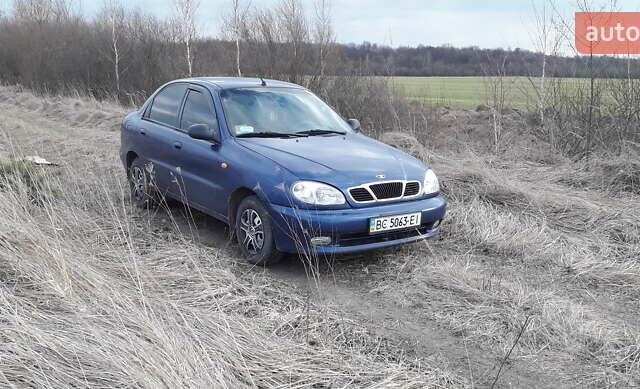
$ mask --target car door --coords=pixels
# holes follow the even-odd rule
[[[178,163],[177,169],[179,173],[180,192],[183,199],[190,205],[216,216],[222,216],[226,208],[227,202],[223,195],[224,182],[222,172],[220,154],[221,146],[218,122],[211,94],[207,89],[194,85],[190,85],[187,92],[181,115],[179,149],[174,149]],[[195,124],[206,124],[215,135],[219,142],[195,139],[188,136],[188,128]]]
[[[145,145],[142,150],[143,157],[151,163],[152,175],[155,185],[161,193],[168,193],[174,197],[175,179],[175,168],[176,164],[174,151],[176,135],[179,131],[179,122],[180,112],[187,89],[187,83],[172,83],[160,90],[145,111],[140,125],[139,134],[142,140],[140,143]]]

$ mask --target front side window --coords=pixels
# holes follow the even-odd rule
[[[209,103],[210,101],[206,95],[198,91],[193,90],[189,90],[185,103],[180,127],[186,131],[190,128],[189,127],[195,124],[204,124],[208,125],[210,129],[215,130],[218,128],[215,113],[213,112]]]
[[[240,88],[221,91],[221,97],[226,119],[230,131],[235,137],[253,133],[272,132],[292,134],[303,131],[324,130],[340,132],[353,132],[351,128],[334,110],[313,94],[307,90],[294,88]]]
[[[180,106],[187,86],[183,84],[171,84],[160,91],[154,98],[149,114],[149,119],[176,128],[179,126],[178,119]]]

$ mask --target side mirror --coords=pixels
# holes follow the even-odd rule
[[[359,120],[355,119],[348,119],[347,122],[350,126],[355,132],[360,132],[361,126]]]
[[[214,133],[208,125],[204,124],[194,124],[189,127],[187,133],[191,138],[209,141],[217,141],[217,138]]]

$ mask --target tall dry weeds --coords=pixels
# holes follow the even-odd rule
[[[3,347],[0,353],[0,381],[5,385],[48,387],[327,387],[352,385],[375,387],[416,387],[460,384],[459,380],[448,373],[405,362],[394,353],[378,353],[366,332],[336,312],[309,304],[291,290],[273,283],[250,285],[229,271],[236,255],[228,250],[204,247],[179,231],[176,224],[166,232],[154,225],[154,215],[132,209],[128,202],[126,185],[119,169],[96,170],[90,165],[60,168],[23,167],[19,174],[3,174],[0,180],[0,251],[2,280],[0,292],[0,321]],[[34,187],[31,181],[37,177],[41,184]],[[312,346],[305,341],[310,338],[316,339]]]

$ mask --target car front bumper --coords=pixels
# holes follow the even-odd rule
[[[391,204],[380,204],[371,207],[334,210],[306,209],[301,209],[271,204],[270,211],[276,225],[275,232],[276,247],[281,251],[293,253],[306,252],[313,252],[330,255],[370,250],[413,242],[435,236],[439,233],[439,223],[444,217],[446,210],[446,201],[439,195],[434,197]],[[371,235],[369,231],[369,218],[411,213],[422,212],[421,225],[410,229],[392,231]],[[315,237],[331,237],[331,243],[322,245],[313,245],[310,240]]]

